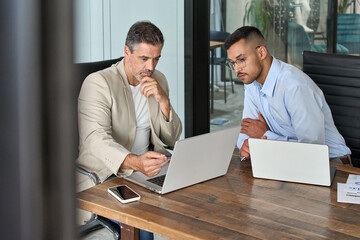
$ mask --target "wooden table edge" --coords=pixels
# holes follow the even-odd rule
[[[340,165],[336,166],[336,169],[340,171],[342,171],[348,173],[355,174],[359,174],[360,176],[360,168],[355,167],[346,165]]]

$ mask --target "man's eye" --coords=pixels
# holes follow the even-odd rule
[[[149,59],[147,57],[143,57],[141,58],[143,61],[147,61]]]
[[[159,61],[160,57],[156,57],[158,58],[155,58],[155,61]]]
[[[245,58],[240,58],[236,60],[239,62],[244,62],[245,60]]]

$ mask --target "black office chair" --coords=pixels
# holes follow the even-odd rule
[[[226,38],[231,34],[227,32],[215,31],[210,31],[210,40],[212,41],[216,41],[223,42],[227,39]],[[221,69],[225,69],[225,65],[227,53],[226,52],[222,47],[221,49],[221,56],[217,57],[216,55],[214,58],[214,65],[218,65],[224,67]],[[229,73],[232,90],[232,93],[234,93],[234,88],[233,84],[232,73],[231,69],[229,69]],[[224,84],[224,100],[226,104],[226,79],[223,80]]]
[[[340,133],[344,138],[348,147],[352,150],[351,158],[354,166],[360,167],[360,83],[360,57],[347,55],[321,53],[306,51],[303,52],[303,71],[312,78],[314,82],[318,85],[325,95],[326,100],[330,107],[335,124]]]
[[[115,240],[120,239],[120,229],[119,225],[106,218],[93,214],[92,213],[90,219],[83,225],[78,226],[78,231],[81,236],[85,235],[100,228],[104,227],[108,229],[112,234]],[[109,60],[95,62],[83,63],[75,64],[76,76],[76,87],[78,92],[79,92],[84,79],[90,74],[97,71],[104,69],[119,61],[121,61],[123,57],[120,58]],[[76,168],[77,172],[89,178],[93,185],[101,183],[98,177],[95,173],[90,172],[83,168],[77,166]]]
[[[101,61],[84,63],[79,63],[75,64],[76,77],[77,81],[76,80],[77,86],[76,84],[78,92],[80,92],[80,89],[82,85],[84,79],[90,74],[106,68],[117,62],[122,60],[124,58],[122,57],[114,59]]]

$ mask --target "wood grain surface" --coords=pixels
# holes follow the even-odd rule
[[[86,190],[78,194],[78,207],[105,217],[119,221],[127,225],[153,232],[171,239],[356,239],[360,238],[360,205],[337,202],[337,182],[345,183],[349,172],[358,172],[356,168],[338,168],[331,187],[327,187],[252,178],[251,161],[240,161],[237,148],[235,150],[228,173],[224,176],[163,195],[155,193],[122,179],[117,178]],[[107,192],[107,188],[121,184],[127,184],[141,195],[141,200],[133,203],[122,204],[116,200]]]

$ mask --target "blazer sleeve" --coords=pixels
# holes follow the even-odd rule
[[[109,86],[106,80],[98,73],[93,73],[84,80],[78,99],[78,114],[80,143],[80,151],[85,150],[96,159],[103,162],[105,166],[111,170],[115,174],[119,176],[126,176],[131,174],[133,170],[121,170],[120,167],[126,157],[130,152],[123,146],[114,140],[112,136],[111,113],[112,100]]]
[[[182,131],[182,124],[180,119],[171,104],[170,105],[170,114],[169,121],[166,121],[166,119],[163,115],[159,117],[160,123],[160,132],[159,137],[163,143],[169,146],[173,147],[178,139],[179,139]],[[169,98],[169,89],[168,84],[166,78],[163,74],[159,73],[158,72],[159,76],[158,80],[161,86]],[[162,114],[161,110],[159,112]]]
[[[169,122],[168,120],[167,122],[164,116],[160,118],[160,123],[161,129],[160,134],[160,138],[163,142],[164,143],[169,146],[174,146],[176,141],[179,139],[182,131],[182,124],[180,119],[175,111],[174,111],[172,106],[171,106]]]

